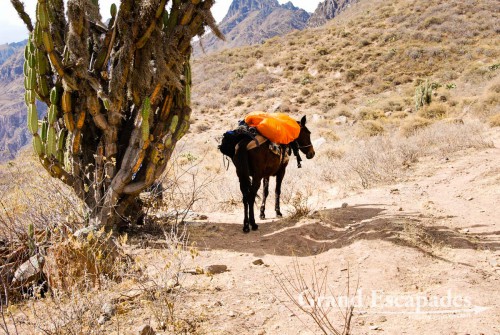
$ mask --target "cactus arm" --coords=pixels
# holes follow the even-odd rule
[[[116,28],[115,23],[117,11],[117,8],[115,4],[112,4],[110,10],[111,18],[108,27],[108,31],[106,34],[103,45],[100,51],[97,56],[96,61],[93,66],[94,70],[100,71],[103,67],[108,62],[112,49],[116,35]]]
[[[168,18],[168,22],[164,29],[167,33],[171,34],[173,31],[177,23],[180,8],[180,0],[173,0],[172,5],[172,7]]]
[[[27,28],[30,33],[33,31],[33,25],[31,19],[27,13],[25,12],[24,5],[20,0],[11,0],[12,4],[19,16],[25,24]]]
[[[155,13],[154,19],[153,19],[148,27],[144,33],[139,39],[136,44],[136,48],[139,49],[143,48],[146,43],[149,39],[153,31],[157,24],[160,24],[162,20],[159,19],[162,18],[166,3],[166,0],[161,0],[159,5]]]
[[[50,32],[50,15],[47,4],[46,0],[38,0],[37,11],[38,22],[40,26],[42,33],[42,41],[51,64],[55,71],[59,76],[67,85],[73,89],[77,89],[77,86],[73,78],[68,75],[65,71],[63,67],[61,59],[54,47],[54,42],[52,36]]]
[[[179,23],[184,26],[191,22],[191,20],[193,17],[194,12],[196,5],[192,3],[187,3],[185,9],[182,14]]]

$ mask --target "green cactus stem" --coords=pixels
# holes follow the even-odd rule
[[[141,126],[142,138],[144,142],[148,141],[150,133],[150,128],[149,119],[151,108],[150,104],[150,100],[151,99],[147,98],[144,101],[142,111],[142,122]]]

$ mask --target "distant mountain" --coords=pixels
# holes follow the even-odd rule
[[[27,41],[23,41],[18,43],[5,44],[0,46],[0,161],[12,159],[21,147],[28,143],[30,137],[26,127],[25,116],[24,92],[23,79],[24,47]]]
[[[307,27],[318,27],[324,25],[328,21],[332,19],[349,7],[353,4],[359,0],[325,0],[319,4],[315,12],[311,15],[307,24]]]
[[[23,49],[27,42],[27,40],[22,41],[14,43],[9,43],[1,45],[0,46],[0,65],[1,65],[15,53],[20,49]]]
[[[233,0],[226,15],[219,25],[220,29],[227,39],[223,42],[211,33],[201,39],[204,51],[208,53],[222,49],[255,44],[259,44],[272,37],[284,35],[294,30],[301,30],[305,28],[309,18],[310,14],[304,10],[294,6],[291,2],[284,4],[279,4],[277,0]],[[195,42],[195,55],[202,51]]]

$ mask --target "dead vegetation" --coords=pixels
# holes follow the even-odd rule
[[[297,310],[314,321],[316,327],[322,334],[329,335],[347,335],[352,334],[351,329],[351,323],[353,318],[354,304],[354,298],[357,292],[358,286],[353,287],[348,268],[345,287],[338,291],[336,291],[330,286],[328,278],[328,268],[326,267],[319,269],[314,262],[308,269],[303,269],[296,257],[292,266],[286,270],[279,269],[277,273],[274,273],[275,279],[289,300],[281,302],[293,313]]]

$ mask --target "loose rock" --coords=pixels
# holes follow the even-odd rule
[[[33,256],[27,261],[20,265],[18,269],[15,271],[14,276],[12,283],[15,284],[22,283],[20,284],[26,285],[31,283],[36,280],[41,276],[42,272],[43,265],[45,261],[44,257],[39,254]]]
[[[227,266],[225,265],[211,265],[203,268],[203,272],[208,275],[210,275],[219,274],[227,271]]]
[[[102,307],[101,312],[105,315],[111,316],[110,317],[115,315],[116,311],[116,307],[113,303],[107,302]]]
[[[347,208],[348,207],[348,203],[342,203],[341,208]]]
[[[252,264],[257,265],[263,265],[264,263],[262,259],[257,259],[253,261]]]
[[[97,321],[99,325],[103,325],[104,324],[111,319],[110,318],[108,315],[104,315],[104,314],[100,316]]]
[[[148,325],[142,325],[138,330],[138,335],[156,335],[156,334],[152,327]]]
[[[337,117],[334,121],[336,125],[339,125],[346,124],[348,121],[347,117],[342,115],[342,116]]]

